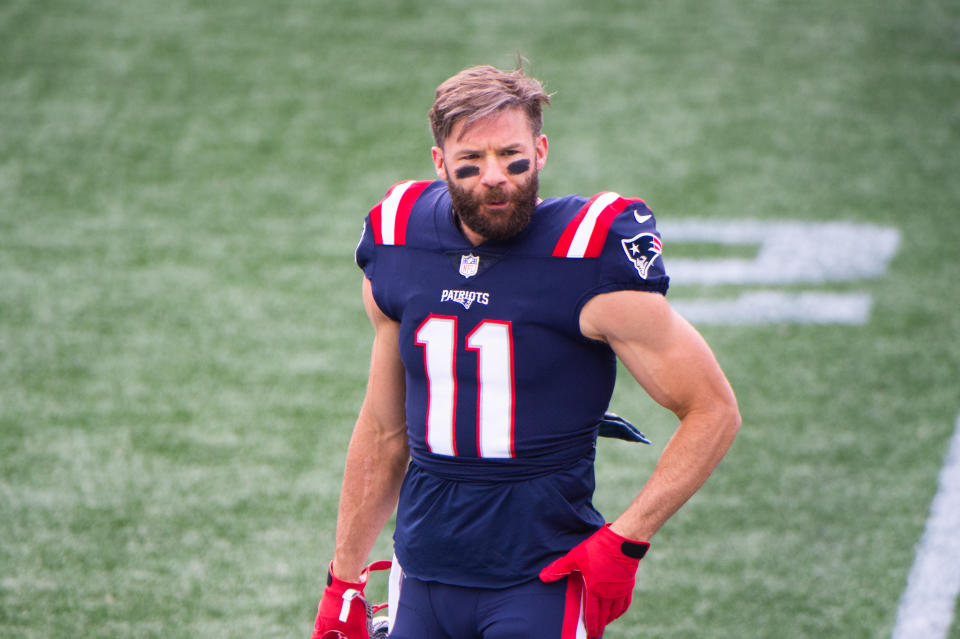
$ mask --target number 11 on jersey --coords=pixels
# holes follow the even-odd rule
[[[477,448],[480,458],[513,458],[514,400],[513,338],[511,322],[484,319],[465,337],[465,350],[475,352],[477,359]],[[429,395],[427,412],[426,439],[430,451],[437,454],[456,456],[456,412],[457,394],[456,361],[458,350],[457,317],[430,315],[416,331],[416,345],[423,347]]]

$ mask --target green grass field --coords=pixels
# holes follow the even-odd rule
[[[822,285],[773,284],[764,291],[867,293],[874,304],[865,325],[787,323],[700,326],[738,392],[745,423],[735,446],[706,487],[659,533],[641,569],[635,604],[605,635],[617,638],[888,638],[960,406],[960,6],[955,0],[634,2],[414,2],[303,0],[270,2],[7,0],[0,4],[0,637],[308,637],[332,547],[343,454],[363,390],[371,332],[359,302],[360,274],[351,259],[364,214],[394,181],[432,176],[426,115],[435,85],[460,68],[481,62],[511,67],[519,52],[555,95],[545,123],[552,153],[542,180],[544,195],[611,190],[646,199],[663,223],[684,219],[871,223],[900,231],[900,246],[882,276]],[[614,517],[641,484],[676,423],[624,377],[613,406],[656,440],[653,449],[602,443],[597,504]],[[670,299],[730,298],[755,287],[686,285],[676,281]],[[832,261],[814,243],[796,246],[814,261]],[[376,553],[389,555],[389,534],[383,534]]]

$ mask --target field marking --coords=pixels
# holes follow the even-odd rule
[[[793,294],[773,291],[745,292],[735,299],[687,299],[673,300],[672,305],[680,314],[695,325],[759,325],[777,323],[864,325],[869,320],[872,303],[870,295],[863,293],[846,294],[806,292]]]
[[[711,220],[682,219],[659,221],[658,225],[667,250],[664,256],[668,274],[678,283],[709,285],[755,285],[818,284],[858,281],[876,278],[885,274],[900,245],[901,235],[897,228],[862,223],[736,220],[715,221]],[[750,246],[758,245],[759,250],[753,259],[724,258],[718,259],[671,258],[668,251],[670,244],[687,242]]]
[[[821,285],[833,282],[855,282],[883,276],[897,252],[902,236],[897,228],[858,223],[737,220],[718,221],[688,219],[662,221],[658,226],[667,244],[699,243],[758,247],[754,258],[676,258],[664,257],[673,284],[716,286],[746,286]],[[757,325],[780,323],[859,325],[869,321],[872,304],[872,296],[864,292],[849,293],[804,291],[794,293],[753,289],[733,299],[670,299],[678,311],[694,324]]]
[[[958,415],[954,433],[939,477],[938,490],[932,502],[925,530],[921,539],[915,560],[907,580],[907,587],[901,599],[891,639],[945,639],[950,629],[957,597],[960,592],[960,415]]]

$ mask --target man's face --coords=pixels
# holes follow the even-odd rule
[[[438,176],[447,181],[454,209],[464,227],[465,236],[475,245],[487,240],[504,240],[514,236],[526,227],[538,202],[538,172],[543,168],[547,153],[547,138],[542,135],[535,137],[523,109],[516,108],[505,110],[477,122],[464,131],[462,122],[455,123],[442,149],[433,147],[433,157]]]

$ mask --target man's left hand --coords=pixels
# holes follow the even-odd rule
[[[584,611],[587,634],[592,638],[601,637],[605,626],[625,612],[631,603],[638,564],[649,548],[649,543],[628,539],[614,532],[606,525],[541,571],[540,579],[545,582],[555,581],[574,572],[580,572],[584,581],[585,589]]]

